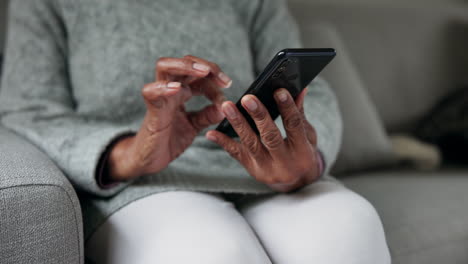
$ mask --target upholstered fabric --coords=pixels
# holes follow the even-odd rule
[[[468,169],[449,169],[436,172],[395,171],[368,173],[350,176],[343,179],[345,184],[368,199],[377,209],[383,221],[394,264],[425,263],[423,264],[458,263],[463,264],[468,262]]]
[[[290,6],[296,17],[304,23],[311,24],[329,23],[335,27],[342,38],[350,56],[358,71],[387,129],[391,132],[399,132],[411,130],[417,121],[444,95],[457,88],[465,86],[468,82],[468,53],[465,49],[468,45],[468,6],[466,2],[458,1],[426,1],[356,0],[352,1],[334,0],[290,0]]]
[[[314,24],[308,23],[308,16],[297,16],[300,27],[304,44],[307,47],[331,47],[336,49],[338,55],[323,72],[323,76],[328,80],[337,97],[343,120],[343,135],[342,146],[333,170],[333,174],[338,174],[392,164],[395,160],[392,147],[386,132],[374,105],[370,99],[353,62],[352,62],[347,50],[340,37],[332,25],[322,24]]]
[[[81,263],[83,259],[83,243],[82,218],[79,203],[75,192],[66,178],[50,160],[47,156],[28,143],[0,126],[0,257],[1,263]]]

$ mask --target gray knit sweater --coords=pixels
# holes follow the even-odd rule
[[[216,62],[234,81],[232,89],[225,90],[227,98],[235,102],[279,49],[299,47],[300,42],[297,28],[282,0],[192,0],[188,1],[176,0],[11,0],[4,73],[0,93],[0,119],[5,126],[28,139],[50,156],[63,171],[78,190],[83,209],[86,237],[111,214],[132,201],[154,193],[172,190],[189,190],[261,194],[271,192],[266,186],[255,181],[237,162],[216,145],[207,141],[201,133],[189,148],[165,170],[157,174],[143,177],[131,183],[123,183],[111,189],[102,189],[97,183],[95,175],[99,159],[113,140],[124,134],[137,131],[146,110],[140,92],[144,84],[154,81],[155,62],[161,56],[178,57],[190,54]],[[307,117],[317,130],[319,150],[323,153],[327,171],[333,163],[339,150],[342,128],[335,97],[323,80],[317,80],[310,86],[305,106]],[[198,96],[186,104],[189,110],[199,109],[209,102]]]

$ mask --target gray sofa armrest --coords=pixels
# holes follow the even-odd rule
[[[46,155],[25,140],[0,126],[0,263],[84,263],[83,231],[81,211],[77,195],[68,180]]]

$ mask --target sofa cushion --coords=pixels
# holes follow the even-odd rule
[[[382,219],[393,258],[393,263],[397,264],[418,263],[432,264],[447,263],[466,263],[468,259],[468,169],[447,169],[437,172],[387,171],[350,176],[343,179],[346,185],[368,199],[377,209]]]
[[[392,132],[402,132],[411,130],[418,120],[443,96],[449,92],[468,83],[468,53],[465,49],[468,45],[468,5],[460,1],[433,1],[429,4],[425,1],[386,1],[356,0],[350,1],[290,0],[290,6],[293,12],[300,21],[307,24],[328,23],[333,24],[344,40],[352,61],[356,64],[361,77],[386,127]]]
[[[299,17],[299,23],[305,47],[318,48],[331,47],[337,49],[337,56],[327,67],[322,74],[331,85],[336,94],[339,103],[342,116],[344,129],[342,147],[335,165],[332,172],[336,175],[341,173],[371,168],[388,164],[393,162],[394,158],[392,147],[379,116],[362,83],[361,78],[356,70],[354,65],[349,56],[346,48],[337,33],[331,25],[316,25],[304,23],[304,20]]]

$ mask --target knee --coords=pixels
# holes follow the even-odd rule
[[[332,264],[336,263],[367,264],[381,263],[386,264],[390,263],[390,256],[380,218],[372,205],[362,197],[338,184],[322,182],[311,186],[297,193],[286,196],[282,195],[269,200],[250,205],[245,211],[247,217],[262,240],[273,260],[278,263],[327,263]]]
[[[379,216],[375,208],[365,199],[359,195],[349,190],[343,189],[328,197],[323,199],[324,206],[328,206],[329,214],[323,214],[324,239],[332,243],[328,245],[332,250],[336,250],[341,253],[336,256],[336,263],[391,263],[390,256],[382,224]]]
[[[168,243],[163,244],[153,245],[154,248],[158,248],[157,252],[151,250],[150,257],[155,263],[192,263],[194,260],[196,263],[213,264],[223,263],[228,264],[248,263],[271,264],[268,259],[264,250],[257,245],[256,241],[253,241],[251,236],[245,236],[241,230],[236,234],[235,230],[224,230],[222,231],[214,229],[215,230],[204,230],[204,234],[197,234],[185,236],[185,240],[176,239],[172,238],[164,241]]]

